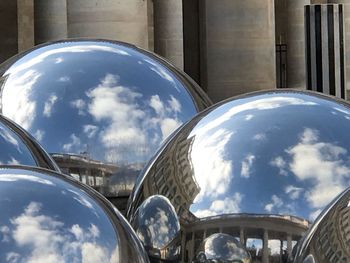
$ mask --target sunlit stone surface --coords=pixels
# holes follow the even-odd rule
[[[104,198],[90,188],[66,176],[48,171],[31,168],[0,168],[0,256],[2,262],[48,262],[52,263],[73,262],[86,263],[90,262],[121,263],[145,263],[149,261],[141,245],[132,229],[118,211]]]
[[[1,110],[3,114],[16,122],[33,135],[54,158],[61,169],[95,188],[108,197],[128,195],[132,188],[137,174],[171,132],[209,105],[210,101],[197,85],[187,76],[156,56],[133,46],[117,42],[93,40],[69,40],[42,45],[14,57],[3,64],[0,69],[1,97]]]
[[[349,138],[350,124],[350,109],[348,103],[316,93],[282,90],[248,94],[220,103],[201,113],[180,129],[167,145],[163,146],[156,158],[150,162],[137,183],[131,197],[128,215],[131,217],[144,198],[158,194],[163,195],[171,201],[179,217],[184,234],[182,238],[182,262],[190,262],[195,256],[201,241],[212,234],[221,232],[230,234],[240,240],[251,253],[253,260],[260,262],[273,262],[273,258],[281,259],[292,252],[292,248],[327,204],[347,187],[350,181],[350,142]]]
[[[59,171],[59,169],[55,163],[49,155],[45,151],[36,141],[33,137],[32,137],[25,131],[16,124],[0,115],[0,165],[15,165],[36,166],[54,170]]]

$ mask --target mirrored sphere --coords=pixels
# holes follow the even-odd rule
[[[180,224],[174,208],[170,202],[166,197],[160,195],[156,195],[147,198],[137,210],[130,222],[145,248],[148,255],[157,262],[157,260],[173,261],[179,259],[180,253]]]
[[[37,142],[34,138],[21,128],[13,122],[4,117],[0,115],[0,165],[16,165],[35,166],[53,170],[58,171],[60,170],[53,160]]]
[[[144,263],[149,262],[144,250],[131,227],[116,209],[102,196],[92,189],[67,176],[34,168],[12,167],[0,168],[0,256],[3,262],[48,262],[52,263],[73,262],[81,263],[94,262],[119,263]]]
[[[309,263],[350,262],[350,239],[349,232],[350,200],[350,189],[348,188],[328,206],[318,218],[297,247],[296,255],[294,257],[290,262],[299,263]]]
[[[193,260],[200,242],[213,233],[227,233],[239,239],[251,253],[253,262],[272,262],[275,258],[284,259],[292,253],[292,248],[327,204],[350,184],[350,107],[346,102],[316,93],[288,90],[273,90],[254,93],[230,99],[215,105],[199,114],[178,131],[147,166],[140,176],[131,196],[128,209],[128,217],[132,216],[143,200],[149,196],[158,194],[163,195],[171,201],[179,217],[184,234],[182,259],[186,262]]]
[[[129,44],[100,40],[67,40],[41,45],[14,57],[3,63],[0,68],[1,111],[4,115],[13,120],[34,136],[53,157],[62,171],[68,173],[93,187],[108,197],[125,196],[131,191],[138,173],[170,133],[212,103],[193,80],[157,56]]]
[[[200,246],[197,254],[197,258],[196,263],[224,262],[227,263],[250,263],[251,259],[249,254],[244,247],[238,240],[231,236],[227,234],[218,233],[212,235],[204,240]]]

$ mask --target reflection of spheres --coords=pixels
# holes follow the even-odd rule
[[[200,246],[197,257],[197,262],[211,262],[211,260],[217,260],[220,262],[234,263],[232,262],[241,263],[247,263],[251,262],[250,255],[242,245],[233,237],[227,234],[223,234],[219,233],[220,234],[214,234],[205,239]]]
[[[143,202],[133,217],[130,221],[143,244],[149,256],[157,261],[158,260],[162,260],[169,261],[178,260],[180,249],[180,224],[173,206],[168,199],[160,195],[156,195],[150,197]]]
[[[59,169],[55,163],[51,158],[33,138],[26,132],[16,124],[0,115],[0,165],[14,165],[37,166],[53,170],[59,171]]]
[[[141,244],[138,240],[135,233],[117,210],[102,196],[90,188],[66,176],[44,170],[32,168],[19,168],[9,169],[1,168],[0,173],[0,201],[1,205],[0,222],[0,257],[8,262],[106,262],[110,263],[125,262],[149,262]]]
[[[313,221],[322,209],[350,183],[350,142],[349,138],[350,124],[350,109],[347,103],[324,95],[311,92],[284,90],[275,90],[248,94],[221,102],[199,114],[179,130],[148,165],[140,176],[131,196],[127,214],[130,218],[144,199],[151,195],[162,194],[172,202],[181,222],[187,223],[190,228],[200,222],[202,229],[212,227],[218,229],[223,226],[240,229],[244,220],[243,230],[251,234],[246,237],[264,239],[281,239],[289,244],[287,253],[291,253],[293,241],[297,241],[309,227],[309,221]],[[235,236],[240,236],[240,232],[235,231]]]
[[[14,57],[3,63],[0,72],[2,86],[1,87],[2,113],[19,124],[37,138],[47,151],[51,153],[62,170],[69,173],[99,190],[107,196],[120,195],[132,189],[136,176],[145,163],[169,134],[201,110],[210,105],[210,101],[197,85],[186,75],[154,55],[130,45],[118,42],[95,40],[69,40],[42,45]]]
[[[298,263],[317,263],[340,262],[350,262],[350,247],[349,224],[350,210],[349,206],[350,202],[350,189],[348,188],[329,205],[318,218],[297,247],[293,262]]]

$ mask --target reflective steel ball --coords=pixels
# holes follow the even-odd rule
[[[144,250],[135,233],[118,211],[102,196],[92,189],[67,176],[41,169],[17,167],[12,166],[7,168],[0,168],[0,256],[3,262],[48,262],[53,263],[72,262],[83,263],[94,262],[117,263],[145,263],[149,262]]]
[[[16,122],[34,136],[53,157],[61,169],[98,190],[108,197],[128,195],[140,170],[171,132],[212,103],[194,81],[159,57],[129,44],[100,40],[67,40],[41,45],[20,54],[3,63],[0,68],[1,108],[2,114]]]
[[[10,120],[0,115],[0,165],[14,165],[35,166],[53,170],[59,171],[58,167],[50,156],[45,151],[36,141],[33,137],[16,124]]]
[[[178,215],[182,232],[182,261],[189,262],[195,258],[198,247],[204,239],[215,233],[225,233],[239,239],[252,256],[252,260],[266,262],[275,258],[282,258],[286,260],[296,242],[301,238],[318,215],[331,201],[350,184],[350,109],[348,103],[317,93],[288,90],[274,90],[253,93],[230,99],[215,105],[199,114],[175,133],[148,164],[140,176],[131,196],[128,208],[128,218],[132,216],[144,200],[153,195],[162,195],[169,199]]]
[[[197,253],[197,259],[194,261],[197,263],[205,263],[216,262],[217,259],[219,262],[232,263],[250,263],[251,259],[249,254],[240,242],[236,239],[228,234],[217,233],[210,236],[203,241],[199,248],[199,250]]]
[[[324,210],[302,240],[298,244],[294,257],[290,262],[297,263],[317,263],[340,262],[350,262],[350,251],[349,246],[350,240],[348,228],[349,228],[350,202],[350,187],[340,195]]]

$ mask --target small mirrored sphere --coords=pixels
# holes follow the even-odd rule
[[[169,134],[196,114],[211,104],[210,100],[194,81],[186,75],[155,55],[128,44],[104,40],[67,40],[41,45],[18,55],[3,63],[0,68],[1,108],[2,114],[20,125],[35,137],[52,156],[63,172],[69,173],[81,181],[88,184],[110,198],[128,195],[132,188],[139,172]]]
[[[15,165],[34,166],[59,171],[58,167],[53,160],[37,142],[34,138],[20,127],[13,122],[6,118],[0,115],[0,165]]]
[[[175,133],[169,142],[160,149],[156,156],[146,167],[140,176],[131,196],[128,208],[128,217],[132,216],[145,198],[159,194],[168,198],[174,206],[180,221],[183,233],[182,260],[191,263],[202,240],[214,233],[226,233],[238,238],[251,254],[253,262],[265,262],[286,259],[292,252],[293,247],[308,229],[310,225],[324,208],[350,184],[350,109],[348,103],[318,93],[288,90],[273,90],[248,94],[227,100],[213,106],[199,114]]]
[[[154,262],[158,262],[158,260],[170,261],[179,260],[180,252],[180,224],[174,208],[170,202],[166,197],[160,195],[156,195],[147,198],[137,210],[130,222],[144,246],[151,260],[154,259]]]
[[[349,233],[350,201],[350,187],[339,196],[323,211],[297,247],[297,250],[293,258],[290,262],[297,263],[309,263],[350,262],[350,238]]]
[[[6,168],[0,168],[0,256],[3,262],[48,262],[52,263],[73,262],[81,263],[94,262],[119,263],[145,263],[149,262],[144,250],[135,233],[123,217],[105,198],[89,187],[67,176],[41,169],[10,166]]]
[[[203,241],[199,248],[197,255],[196,263],[209,263],[214,262],[237,263],[251,263],[251,259],[249,254],[244,247],[238,240],[227,234],[217,233],[210,236]]]

